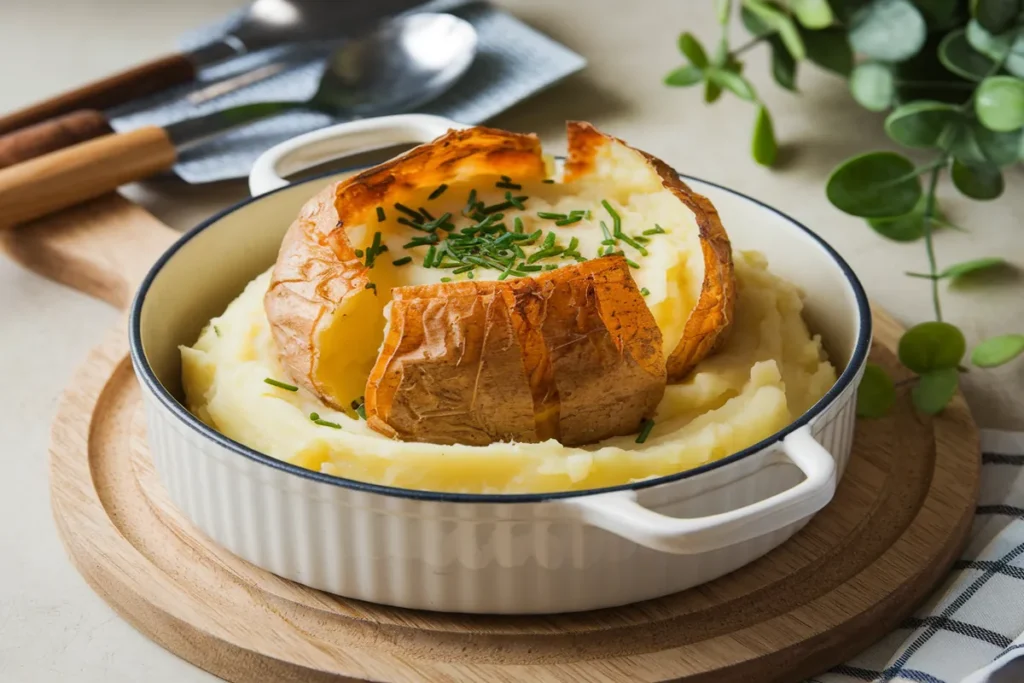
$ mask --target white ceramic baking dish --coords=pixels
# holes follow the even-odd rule
[[[772,437],[724,459],[670,476],[607,489],[536,495],[459,495],[396,489],[328,476],[275,460],[221,435],[191,415],[181,404],[179,344],[192,344],[205,323],[224,309],[250,279],[273,263],[283,234],[303,203],[332,178],[326,177],[290,185],[278,176],[359,150],[432,139],[454,124],[436,117],[409,115],[344,124],[303,136],[270,150],[253,169],[252,198],[216,216],[184,235],[154,266],[138,292],[130,314],[131,357],[142,386],[155,467],[174,502],[199,529],[237,555],[284,578],[344,596],[409,608],[478,613],[536,613],[578,611],[624,604],[666,595],[710,580],[741,567],[783,543],[831,499],[851,452],[856,392],[869,349],[872,327],[865,293],[848,265],[818,236],[781,212],[734,191],[690,177],[686,182],[715,203],[736,247],[764,251],[773,270],[805,289],[809,324],[820,333],[841,375],[834,387],[808,412]]]

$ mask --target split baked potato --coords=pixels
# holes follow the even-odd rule
[[[307,203],[286,234],[263,303],[282,364],[294,380],[336,409],[362,409],[373,430],[402,440],[448,444],[484,445],[497,441],[535,442],[554,439],[565,445],[580,445],[638,431],[643,421],[652,417],[668,382],[679,381],[720,343],[732,322],[735,292],[731,247],[717,212],[707,199],[691,191],[668,165],[584,123],[570,123],[564,177],[556,179],[536,137],[481,127],[451,132],[385,163],[327,187]]]

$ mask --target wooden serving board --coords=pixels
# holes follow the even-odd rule
[[[905,385],[890,417],[858,423],[853,455],[834,500],[791,540],[763,558],[714,582],[659,600],[583,614],[540,617],[491,617],[423,613],[369,604],[321,593],[273,576],[221,550],[190,525],[169,502],[153,470],[146,443],[140,392],[127,357],[126,332],[117,328],[84,362],[62,399],[53,429],[50,458],[52,504],[57,526],[72,560],[90,585],[125,619],[168,650],[218,676],[238,682],[374,680],[378,681],[680,681],[717,683],[803,680],[849,658],[895,627],[942,579],[964,543],[973,514],[980,471],[979,433],[960,395],[939,419],[922,419],[912,411]],[[137,207],[110,197],[3,236],[8,252],[37,270],[122,306],[143,266],[169,242],[174,233]],[[877,310],[874,360],[900,375],[894,352],[900,326]]]

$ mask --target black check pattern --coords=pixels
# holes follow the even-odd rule
[[[838,666],[805,683],[961,683],[966,675],[972,683],[980,683],[986,679],[978,670],[1001,665],[1017,657],[1024,657],[1024,520],[1024,446],[1024,437],[1022,433],[1018,453],[983,453],[982,491],[976,513],[974,537],[964,557],[956,563],[945,595],[902,623],[895,633],[853,660]],[[964,668],[964,660],[976,663]],[[999,610],[1005,604],[1006,614]]]

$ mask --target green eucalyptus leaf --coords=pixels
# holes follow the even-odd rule
[[[994,60],[1002,60],[1009,53],[1014,36],[1008,34],[1000,35],[994,35],[990,33],[976,20],[971,20],[966,27],[965,36],[969,44],[978,52],[985,55]]]
[[[869,226],[882,236],[897,242],[911,242],[922,238],[924,234],[924,218],[922,213],[916,211],[895,218],[873,219],[868,219]]]
[[[1004,63],[1004,68],[1010,73],[1019,77],[1024,78],[1024,32],[1021,32],[1013,42],[1009,52]]]
[[[1012,27],[1021,11],[1021,0],[971,0],[971,14],[986,30],[994,34],[1000,34]]]
[[[779,38],[774,36],[769,39],[771,50],[771,64],[773,77],[777,84],[784,88],[793,92],[797,92],[796,79],[797,63],[786,49]]]
[[[802,26],[812,29],[820,29],[828,27],[834,22],[834,16],[831,8],[826,0],[790,0],[789,6]]]
[[[938,414],[946,407],[956,394],[959,381],[959,372],[955,367],[934,370],[921,375],[917,384],[911,391],[912,400],[916,408],[925,414],[932,415]]]
[[[918,53],[925,43],[927,32],[926,23],[919,10],[908,0],[875,0],[855,15],[849,33],[849,39],[854,51],[874,59],[890,62],[898,62],[908,59]]]
[[[918,101],[902,105],[889,114],[885,122],[886,132],[893,140],[907,147],[925,148],[938,146],[943,131],[950,125],[958,121],[961,117],[959,108],[952,105],[938,102]]]
[[[944,269],[938,276],[941,279],[955,279],[987,270],[1004,267],[1008,264],[1005,259],[998,257],[984,257],[981,258],[955,264]]]
[[[742,99],[749,101],[756,101],[757,97],[756,93],[750,82],[738,73],[720,69],[709,69],[707,73],[708,78],[723,88],[728,90],[735,94]]]
[[[1000,166],[1006,166],[1016,163],[1024,134],[1024,129],[1006,132],[999,132],[990,130],[977,122],[971,122],[971,129],[975,140],[986,162]]]
[[[957,327],[945,322],[932,321],[916,325],[905,332],[899,341],[898,354],[901,363],[909,369],[920,374],[942,369],[957,368],[966,350],[966,344],[963,334]]]
[[[684,32],[679,36],[678,46],[681,53],[696,67],[703,69],[708,66],[708,59],[704,48],[695,36],[688,32]]]
[[[913,211],[923,193],[914,163],[895,152],[872,152],[848,159],[833,171],[827,183],[826,194],[832,204],[846,213],[866,218],[889,218],[902,216]]]
[[[699,83],[704,80],[704,73],[702,69],[692,65],[688,65],[676,69],[671,72],[665,77],[664,82],[666,85],[678,87],[688,87]]]
[[[715,0],[717,17],[720,24],[724,25],[728,24],[731,13],[732,4],[732,0]]]
[[[722,93],[721,85],[709,79],[705,82],[704,97],[705,102],[709,104],[713,103],[719,99]]]
[[[868,418],[876,418],[884,416],[891,408],[895,401],[896,395],[894,383],[884,369],[873,363],[868,363],[857,391],[857,400],[856,411],[858,416]]]
[[[1002,132],[1014,131],[1024,126],[1024,81],[1012,76],[992,76],[985,79],[978,87],[975,98],[975,112],[983,125],[993,131]]]
[[[803,60],[806,55],[805,47],[797,26],[786,12],[774,5],[764,0],[744,0],[744,6],[766,26],[770,29],[777,32],[787,49],[796,60]]]
[[[1001,171],[997,166],[989,164],[981,165],[967,165],[955,159],[952,164],[951,175],[954,185],[962,194],[973,199],[982,200],[989,200],[997,198],[1004,192],[1004,182]]]
[[[741,7],[741,20],[745,28],[755,37],[760,37],[768,35],[776,31],[758,15],[753,12],[745,5]]]
[[[777,145],[774,133],[772,120],[766,108],[762,105],[758,109],[752,139],[752,155],[756,162],[764,166],[772,166],[775,162],[777,155]]]
[[[987,368],[999,366],[1007,363],[1024,353],[1024,334],[1008,334],[989,338],[979,343],[972,352],[971,361],[978,367]]]
[[[849,86],[854,99],[865,108],[872,111],[884,111],[891,105],[895,91],[895,81],[891,69],[886,65],[876,62],[865,62],[856,66],[850,75]]]
[[[952,137],[949,148],[954,159],[966,164],[984,164],[990,162],[978,140],[977,131],[985,128],[976,122],[961,121],[953,127],[950,131]]]
[[[939,46],[939,59],[948,70],[957,75],[972,81],[981,81],[994,68],[995,64],[990,58],[978,52],[969,44],[964,30],[960,29],[947,34]]]
[[[800,32],[805,48],[807,59],[821,67],[832,72],[845,77],[849,75],[853,68],[853,54],[846,30],[839,28],[830,28],[816,31],[803,30]]]

